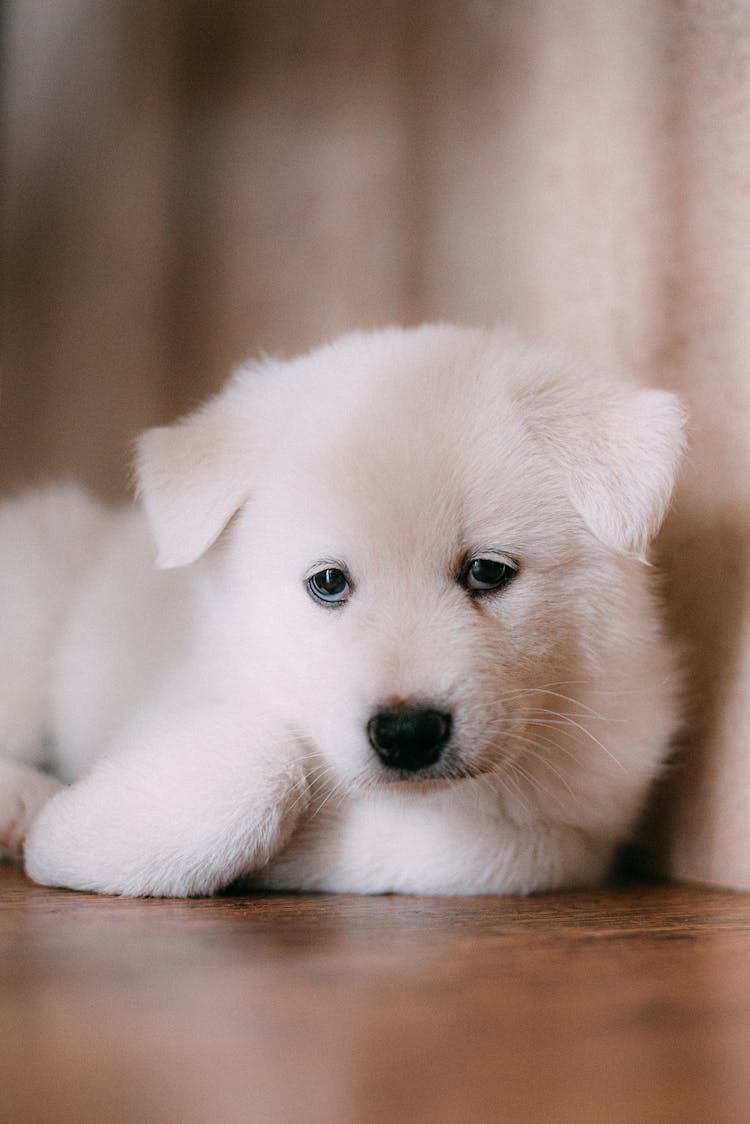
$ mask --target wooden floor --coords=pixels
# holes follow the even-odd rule
[[[8,866],[0,868],[0,1027],[0,1118],[3,1124],[117,1122],[324,1122],[328,1124],[483,1122],[745,1122],[750,1121],[750,897],[695,888],[639,886],[525,899],[458,899],[333,896],[255,896],[185,901],[129,901],[41,889]]]

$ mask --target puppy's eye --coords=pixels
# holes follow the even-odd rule
[[[322,602],[329,604],[336,604],[345,602],[351,596],[351,585],[346,575],[341,569],[333,567],[327,567],[311,575],[307,582],[308,588],[313,597]]]
[[[468,592],[479,593],[498,590],[510,583],[518,572],[518,567],[509,560],[503,560],[495,558],[484,557],[472,559],[466,566],[463,577],[463,583]]]

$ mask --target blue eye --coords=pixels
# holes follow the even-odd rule
[[[477,593],[497,591],[511,582],[518,572],[518,567],[509,560],[503,560],[491,558],[477,558],[470,560],[464,571],[463,578],[463,583],[468,592]]]
[[[339,604],[345,602],[351,594],[351,585],[346,575],[341,569],[334,567],[327,567],[312,575],[307,582],[308,589],[314,598],[327,604]]]

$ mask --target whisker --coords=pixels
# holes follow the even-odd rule
[[[556,715],[555,719],[538,717],[531,719],[531,726],[554,730],[557,737],[574,737],[574,730],[587,738],[607,755],[621,770],[626,771],[623,764],[593,732],[580,722],[568,715],[552,712]],[[519,739],[524,736],[510,726],[512,719],[509,715],[508,719],[498,719],[484,728],[491,739],[500,736],[507,739],[515,738]],[[558,747],[563,750],[563,746]]]
[[[619,688],[599,686],[590,677],[546,682],[533,687],[518,688],[519,691],[534,692],[532,691],[549,692],[551,688],[568,687],[584,687],[586,691],[598,696],[624,697],[630,695],[643,695],[644,687]],[[659,691],[674,682],[674,676],[667,675],[652,684],[650,690]]]
[[[311,818],[317,817],[322,811],[325,806],[337,795],[344,792],[348,789],[348,784],[345,780],[341,779],[335,784],[334,784],[318,805],[312,814]]]
[[[532,695],[543,694],[571,704],[580,708],[584,711],[587,716],[601,719],[605,718],[593,708],[578,698],[554,691],[531,688],[525,688],[520,690],[515,694],[509,697],[504,701],[511,701]],[[555,710],[554,713],[566,713]],[[534,709],[550,709],[548,708],[531,708]]]
[[[555,794],[548,791],[538,778],[527,772],[517,761],[511,763],[511,772],[515,773],[523,779],[532,792],[535,790],[548,798],[555,800],[559,803],[559,797]]]
[[[501,786],[512,800],[517,800],[526,815],[531,817],[531,808],[527,801],[515,775],[513,770],[509,768],[501,771],[494,772],[494,771],[484,774],[484,778],[489,786],[490,777],[499,782]]]
[[[521,742],[543,752],[547,749],[552,749],[556,752],[564,754],[572,760],[575,764],[580,765],[580,761],[568,747],[562,746],[556,741],[550,738],[546,738],[542,735],[539,739],[527,737],[528,735],[514,732],[510,732],[508,736],[510,741]]]
[[[566,789],[571,796],[575,798],[575,793],[565,777],[555,768],[546,755],[538,753],[532,749],[528,751],[526,755],[548,768]]]
[[[573,727],[578,730],[592,741],[596,745],[624,772],[626,771],[624,766],[614,754],[593,733],[580,723],[573,719],[567,719],[566,724]],[[544,726],[544,719],[539,723]]]
[[[294,811],[301,803],[307,799],[313,799],[315,794],[315,790],[324,775],[329,771],[328,766],[324,763],[319,763],[315,769],[309,771],[306,778],[306,782],[302,789],[290,807],[290,811]]]
[[[539,714],[546,715],[563,720],[567,718],[573,718],[582,721],[597,721],[609,724],[622,723],[625,718],[614,718],[609,716],[591,712],[581,712],[541,707],[522,707],[514,710],[514,714],[521,715],[530,715]]]

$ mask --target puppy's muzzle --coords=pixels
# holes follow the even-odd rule
[[[452,722],[451,715],[440,712],[434,709],[416,706],[402,706],[377,711],[368,722],[367,729],[369,741],[383,763],[390,768],[414,772],[434,764],[439,760],[444,746],[450,737]]]

